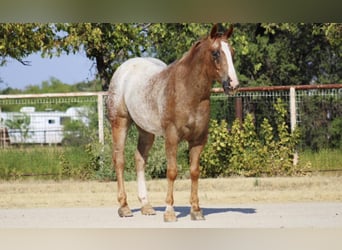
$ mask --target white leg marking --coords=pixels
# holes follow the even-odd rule
[[[138,191],[138,195],[140,202],[141,200],[142,205],[144,205],[148,203],[147,192],[145,177],[145,174],[143,170],[139,170],[137,173]]]
[[[170,212],[173,211],[174,211],[174,210],[173,206],[167,205],[166,206],[165,212],[170,211]]]

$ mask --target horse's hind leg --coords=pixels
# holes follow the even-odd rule
[[[152,146],[154,141],[154,135],[144,131],[145,130],[139,129],[139,136],[137,149],[135,155],[135,161],[137,174],[138,190],[138,197],[142,205],[141,212],[145,215],[155,215],[156,213],[152,206],[150,204],[148,198],[146,185],[145,178],[145,168],[148,156],[148,153]]]
[[[124,151],[127,134],[128,129],[131,123],[130,118],[117,117],[111,121],[112,130],[113,144],[113,149],[112,156],[117,178],[118,190],[118,201],[120,205],[118,212],[120,217],[129,217],[133,215],[127,203],[127,196],[125,191],[124,182],[124,166],[125,162],[124,157]]]

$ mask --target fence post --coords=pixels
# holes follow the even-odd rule
[[[242,125],[243,119],[242,101],[242,97],[239,97],[235,98],[235,117],[239,120],[240,124],[241,125]]]
[[[96,96],[98,96],[97,106],[98,112],[98,127],[99,143],[104,144],[104,122],[103,105],[103,95],[104,94],[100,93]]]
[[[296,126],[296,119],[297,115],[296,108],[296,96],[295,89],[296,88],[292,87],[290,89],[290,120],[291,132],[293,132],[295,130]],[[297,165],[298,163],[298,153],[297,150],[294,154],[293,161],[293,165]]]

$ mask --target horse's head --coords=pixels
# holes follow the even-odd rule
[[[225,93],[228,94],[230,90],[234,90],[239,84],[236,73],[233,63],[233,51],[231,47],[228,42],[228,39],[231,35],[233,31],[232,25],[226,32],[222,33],[218,32],[217,24],[215,24],[212,29],[208,38],[210,43],[210,53],[211,53],[210,57],[215,69],[214,76],[215,80],[222,83],[223,87]]]

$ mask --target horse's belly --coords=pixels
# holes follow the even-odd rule
[[[155,114],[149,110],[143,108],[139,108],[141,109],[137,110],[141,112],[131,111],[129,111],[130,115],[135,123],[139,127],[147,132],[157,135],[163,135],[163,131],[161,125],[161,119],[159,115]]]
[[[135,87],[132,91],[128,92],[125,98],[126,106],[130,115],[132,119],[139,127],[148,132],[157,135],[163,135],[161,123],[162,117],[163,103],[161,100],[161,90],[160,88],[152,90],[146,85],[145,87],[143,84]]]

